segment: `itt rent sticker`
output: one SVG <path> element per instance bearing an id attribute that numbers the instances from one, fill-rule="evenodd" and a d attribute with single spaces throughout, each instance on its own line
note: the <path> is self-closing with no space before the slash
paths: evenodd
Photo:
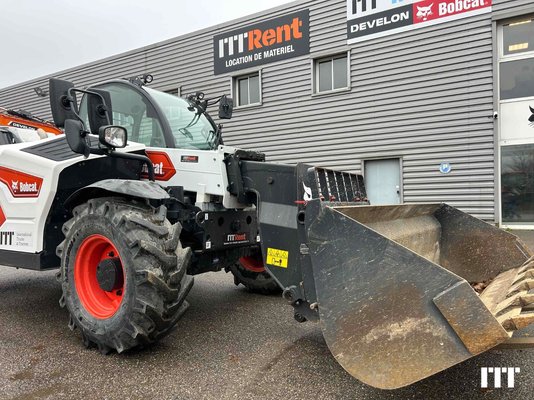
<path id="1" fill-rule="evenodd" d="M 272 265 L 283 268 L 287 268 L 288 264 L 288 251 L 270 248 L 268 248 L 267 254 L 267 258 L 266 263 L 270 265 Z"/>

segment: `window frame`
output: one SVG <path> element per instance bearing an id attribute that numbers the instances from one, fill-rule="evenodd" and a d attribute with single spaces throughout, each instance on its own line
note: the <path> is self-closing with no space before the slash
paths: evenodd
<path id="1" fill-rule="evenodd" d="M 231 96 L 234 100 L 234 109 L 241 109 L 257 107 L 261 106 L 263 104 L 262 81 L 262 69 L 259 70 L 251 71 L 232 76 L 231 79 Z M 239 81 L 246 78 L 248 81 L 248 97 L 250 102 L 250 78 L 256 76 L 258 77 L 259 91 L 259 102 L 252 103 L 248 103 L 243 105 L 239 103 Z"/>
<path id="2" fill-rule="evenodd" d="M 180 87 L 169 88 L 164 90 L 161 90 L 165 93 L 170 94 L 177 97 L 182 97 L 182 86 L 178 86 Z"/>
<path id="3" fill-rule="evenodd" d="M 312 96 L 319 96 L 348 91 L 351 91 L 351 69 L 350 50 L 339 52 L 331 54 L 318 56 L 311 59 L 312 77 Z M 346 58 L 347 67 L 346 86 L 339 88 L 334 88 L 334 59 Z M 331 85 L 332 89 L 321 91 L 319 90 L 320 84 L 320 80 L 319 67 L 320 63 L 330 61 L 331 63 L 332 80 Z"/>
<path id="4" fill-rule="evenodd" d="M 504 55 L 504 33 L 503 29 L 504 25 L 508 25 L 529 18 L 534 20 L 534 14 L 528 12 L 528 14 L 516 17 L 512 19 L 501 21 L 497 27 L 498 43 L 497 52 L 498 50 L 497 59 L 497 91 L 496 95 L 499 103 L 512 103 L 530 97 L 520 97 L 508 99 L 501 99 L 501 66 L 505 63 L 534 58 L 534 49 L 531 51 L 513 54 Z"/>
<path id="5" fill-rule="evenodd" d="M 531 58 L 534 54 L 534 49 L 524 52 L 514 53 L 508 54 L 504 54 L 504 27 L 509 25 L 518 23 L 527 19 L 529 19 L 534 23 L 534 13 L 527 13 L 526 15 L 522 15 L 511 19 L 505 20 L 500 22 L 498 26 L 498 59 L 505 62 L 507 61 L 526 58 Z"/>

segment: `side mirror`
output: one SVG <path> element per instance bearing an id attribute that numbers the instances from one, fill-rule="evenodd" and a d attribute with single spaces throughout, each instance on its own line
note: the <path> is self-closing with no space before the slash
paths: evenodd
<path id="1" fill-rule="evenodd" d="M 222 119 L 230 119 L 232 118 L 233 110 L 233 99 L 230 97 L 225 96 L 227 95 L 223 95 L 220 100 L 219 105 L 219 118 Z"/>
<path id="2" fill-rule="evenodd" d="M 109 125 L 105 126 L 101 126 L 99 130 L 99 139 L 100 143 L 109 148 L 113 149 L 118 148 L 122 148 L 126 147 L 127 143 L 127 131 L 124 127 L 118 126 Z"/>
<path id="3" fill-rule="evenodd" d="M 69 146 L 74 153 L 82 154 L 87 157 L 90 153 L 90 148 L 87 144 L 86 139 L 82 135 L 84 130 L 82 122 L 76 119 L 67 119 L 64 124 L 65 130 L 65 135 Z"/>
<path id="4" fill-rule="evenodd" d="M 66 120 L 71 119 L 77 119 L 76 112 L 77 114 L 77 103 L 75 93 L 71 97 L 68 92 L 70 88 L 74 88 L 74 84 L 68 81 L 54 78 L 49 79 L 49 88 L 50 104 L 54 122 L 57 127 L 65 127 Z"/>
<path id="5" fill-rule="evenodd" d="M 112 124 L 112 119 L 111 96 L 109 92 L 104 90 L 89 88 L 87 95 L 87 110 L 90 129 L 92 134 L 99 135 L 100 129 L 102 126 L 106 126 Z M 98 95 L 91 94 L 91 92 L 97 93 Z"/>

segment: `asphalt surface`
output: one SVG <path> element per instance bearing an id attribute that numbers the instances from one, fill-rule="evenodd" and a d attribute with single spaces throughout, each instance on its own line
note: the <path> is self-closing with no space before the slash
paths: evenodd
<path id="1" fill-rule="evenodd" d="M 103 356 L 95 350 L 87 350 L 82 345 L 79 332 L 67 329 L 67 312 L 59 307 L 60 288 L 52 272 L 33 272 L 0 267 L 0 399 L 306 399 L 508 399 L 525 400 L 534 398 L 534 350 L 493 350 L 408 387 L 394 391 L 383 391 L 366 386 L 353 378 L 340 367 L 331 355 L 323 339 L 318 325 L 311 323 L 299 324 L 293 318 L 291 309 L 280 297 L 255 295 L 233 285 L 232 276 L 224 273 L 211 273 L 195 278 L 195 285 L 188 299 L 191 306 L 172 334 L 151 348 L 120 355 Z M 515 389 L 479 389 L 480 367 L 520 367 Z"/>

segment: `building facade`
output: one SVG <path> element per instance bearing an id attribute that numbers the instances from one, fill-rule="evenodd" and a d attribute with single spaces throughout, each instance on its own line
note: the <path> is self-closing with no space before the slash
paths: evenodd
<path id="1" fill-rule="evenodd" d="M 208 97 L 231 93 L 236 104 L 233 120 L 225 122 L 224 137 L 226 144 L 263 151 L 270 161 L 290 163 L 302 162 L 364 174 L 371 201 L 376 204 L 397 203 L 446 202 L 480 218 L 506 226 L 534 227 L 534 2 L 527 0 L 301 0 L 243 18 L 54 74 L 82 86 L 114 78 L 150 73 L 155 77 L 151 87 L 182 96 L 202 89 Z M 50 117 L 48 98 L 36 96 L 35 88 L 47 88 L 47 76 L 0 90 L 0 106 L 8 108 L 23 108 L 43 117 Z"/>

